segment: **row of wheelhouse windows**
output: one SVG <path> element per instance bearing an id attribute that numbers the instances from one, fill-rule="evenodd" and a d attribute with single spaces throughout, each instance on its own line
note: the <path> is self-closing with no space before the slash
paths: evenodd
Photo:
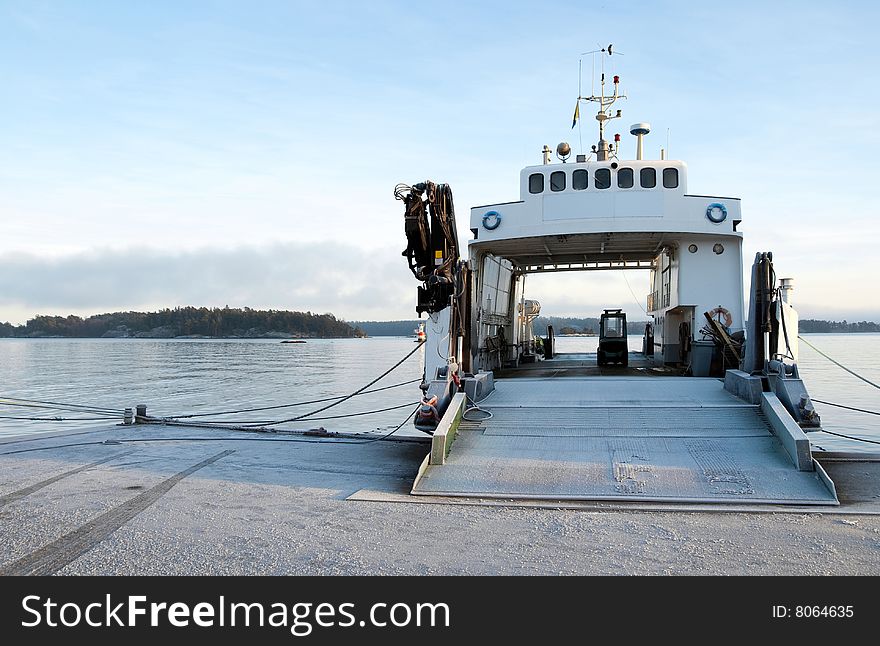
<path id="1" fill-rule="evenodd" d="M 610 168 L 597 168 L 593 174 L 593 183 L 595 189 L 609 189 L 612 184 L 612 173 Z M 650 167 L 644 167 L 639 170 L 639 184 L 641 188 L 651 189 L 657 187 L 657 169 Z M 618 188 L 626 189 L 634 187 L 635 175 L 633 168 L 619 168 L 616 172 L 616 183 Z M 578 169 L 571 172 L 571 188 L 575 190 L 583 190 L 588 188 L 589 182 L 588 170 Z M 549 185 L 550 191 L 556 192 L 565 191 L 567 184 L 567 173 L 563 171 L 553 171 L 549 177 Z M 679 187 L 679 176 L 677 168 L 663 168 L 662 173 L 662 184 L 664 188 L 673 189 Z M 544 192 L 545 186 L 545 176 L 542 172 L 529 175 L 529 193 L 538 194 Z"/>

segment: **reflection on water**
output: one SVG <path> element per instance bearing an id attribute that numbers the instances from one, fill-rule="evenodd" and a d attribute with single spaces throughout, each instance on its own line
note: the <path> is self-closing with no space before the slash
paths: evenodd
<path id="1" fill-rule="evenodd" d="M 412 338 L 378 338 L 366 339 L 311 340 L 304 344 L 282 344 L 275 340 L 236 340 L 0 339 L 0 395 L 81 403 L 118 409 L 144 402 L 152 415 L 172 415 L 290 403 L 348 393 L 366 384 L 414 348 Z M 880 392 L 837 367 L 801 343 L 800 372 L 814 398 L 870 410 L 880 410 Z M 808 340 L 846 366 L 875 383 L 880 383 L 880 335 L 809 334 Z M 330 431 L 363 432 L 392 430 L 409 412 L 407 408 L 362 417 L 296 422 L 287 427 L 301 429 L 322 426 Z M 880 417 L 816 404 L 826 428 L 833 431 L 880 440 Z M 420 394 L 416 384 L 357 397 L 317 416 L 351 413 L 415 402 Z M 73 423 L 31 422 L 0 419 L 0 435 L 72 428 Z M 376 386 L 388 385 L 420 378 L 422 369 L 418 353 Z M 557 339 L 558 352 L 596 352 L 597 337 L 561 337 Z M 813 434 L 810 439 L 826 449 L 875 450 L 877 445 L 859 444 L 824 434 Z M 259 420 L 292 417 L 318 406 L 305 407 L 242 415 L 241 420 Z M 58 412 L 0 406 L 0 416 L 54 415 Z M 640 349 L 640 337 L 630 337 L 630 349 Z"/>

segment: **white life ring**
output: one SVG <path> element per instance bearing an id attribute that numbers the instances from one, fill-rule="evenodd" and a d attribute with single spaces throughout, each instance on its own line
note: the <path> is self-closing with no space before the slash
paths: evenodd
<path id="1" fill-rule="evenodd" d="M 708 312 L 710 317 L 723 323 L 726 328 L 730 328 L 732 326 L 733 320 L 732 314 L 725 308 L 719 306 Z"/>

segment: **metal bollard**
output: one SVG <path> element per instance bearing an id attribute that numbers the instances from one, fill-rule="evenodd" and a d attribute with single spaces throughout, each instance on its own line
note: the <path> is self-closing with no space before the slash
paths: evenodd
<path id="1" fill-rule="evenodd" d="M 123 425 L 129 425 L 133 424 L 133 409 L 129 407 L 124 409 L 124 416 Z"/>
<path id="2" fill-rule="evenodd" d="M 140 404 L 136 406 L 135 423 L 145 423 L 147 415 L 147 406 L 144 404 Z"/>

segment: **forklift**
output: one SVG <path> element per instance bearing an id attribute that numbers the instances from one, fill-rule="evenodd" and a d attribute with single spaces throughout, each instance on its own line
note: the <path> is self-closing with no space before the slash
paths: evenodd
<path id="1" fill-rule="evenodd" d="M 605 309 L 600 319 L 600 330 L 597 360 L 598 365 L 602 366 L 612 363 L 619 363 L 625 368 L 628 364 L 627 325 L 625 313 L 620 309 Z"/>

